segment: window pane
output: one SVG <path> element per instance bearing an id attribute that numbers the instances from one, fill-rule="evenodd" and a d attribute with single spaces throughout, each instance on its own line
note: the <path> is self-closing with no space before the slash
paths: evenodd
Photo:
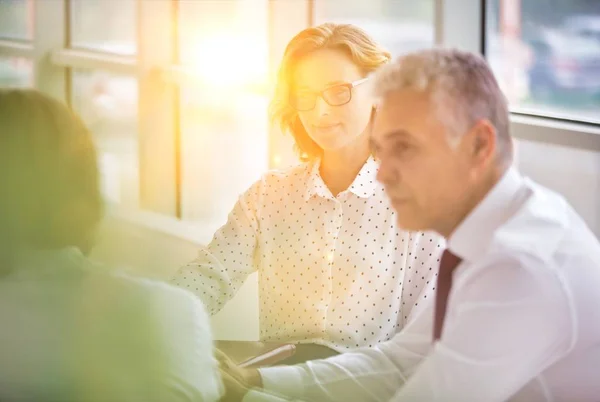
<path id="1" fill-rule="evenodd" d="M 266 81 L 268 67 L 267 0 L 190 1 L 180 0 L 180 12 L 179 37 L 182 63 L 194 74 L 194 83 L 183 87 L 181 92 L 182 174 L 182 215 L 184 219 L 206 223 L 222 223 L 233 206 L 239 195 L 258 179 L 268 166 L 267 145 L 268 138 Z"/>
<path id="2" fill-rule="evenodd" d="M 0 38 L 17 39 L 30 39 L 34 36 L 32 30 L 33 24 L 33 4 L 32 0 L 0 0 Z"/>
<path id="3" fill-rule="evenodd" d="M 432 46 L 435 38 L 434 23 L 434 0 L 372 0 L 368 1 L 362 0 L 315 0 L 315 20 L 317 24 L 326 22 L 349 23 L 356 25 L 362 28 L 395 56 L 408 52 Z"/>
<path id="4" fill-rule="evenodd" d="M 486 40 L 486 55 L 513 108 L 520 111 L 571 119 L 600 122 L 600 2 L 587 0 L 536 0 L 522 1 L 494 0 L 487 3 Z"/>
<path id="5" fill-rule="evenodd" d="M 136 32 L 137 28 L 136 0 L 71 0 L 71 46 L 125 55 L 135 54 L 137 50 Z"/>
<path id="6" fill-rule="evenodd" d="M 33 87 L 33 65 L 31 61 L 25 58 L 11 57 L 0 57 L 0 87 Z"/>
<path id="7" fill-rule="evenodd" d="M 138 84 L 134 77 L 115 75 L 100 71 L 93 71 L 75 70 L 73 74 L 73 88 L 72 99 L 74 108 L 80 115 L 93 133 L 98 152 L 99 165 L 102 175 L 102 188 L 107 201 L 118 204 L 127 208 L 137 208 L 139 204 L 139 182 L 138 153 L 137 112 Z"/>

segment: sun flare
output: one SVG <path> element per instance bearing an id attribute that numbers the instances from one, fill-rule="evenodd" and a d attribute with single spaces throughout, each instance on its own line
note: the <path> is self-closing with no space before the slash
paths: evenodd
<path id="1" fill-rule="evenodd" d="M 192 55 L 188 53 L 188 57 L 184 64 L 187 71 L 203 85 L 219 88 L 225 90 L 234 90 L 260 87 L 265 83 L 268 73 L 268 49 L 263 37 L 222 32 L 201 38 L 194 43 Z"/>

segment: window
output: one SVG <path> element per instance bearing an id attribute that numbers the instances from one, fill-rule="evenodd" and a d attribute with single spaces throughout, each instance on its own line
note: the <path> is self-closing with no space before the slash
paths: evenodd
<path id="1" fill-rule="evenodd" d="M 109 203 L 128 209 L 138 209 L 140 188 L 138 146 L 138 82 L 136 76 L 119 74 L 99 68 L 93 62 L 83 66 L 75 64 L 71 66 L 71 105 L 80 115 L 93 134 L 97 148 L 103 193 Z M 101 0 L 75 0 L 70 2 L 70 35 L 69 42 L 72 48 L 118 55 L 126 55 L 135 54 L 137 50 L 136 32 L 137 28 L 137 16 L 135 10 L 136 0 L 105 1 Z"/>
<path id="2" fill-rule="evenodd" d="M 32 39 L 33 35 L 32 17 L 33 5 L 33 0 L 0 0 L 0 38 L 9 39 L 25 40 Z"/>
<path id="3" fill-rule="evenodd" d="M 133 77 L 108 73 L 100 70 L 85 70 L 75 69 L 72 74 L 73 80 L 72 104 L 94 135 L 102 178 L 103 194 L 110 203 L 117 204 L 133 210 L 139 206 L 138 131 L 137 126 L 137 103 L 138 89 L 137 80 Z"/>
<path id="4" fill-rule="evenodd" d="M 416 50 L 433 46 L 435 37 L 434 14 L 434 0 L 373 0 L 369 1 L 359 0 L 315 0 L 314 12 L 315 22 L 319 24 L 325 22 L 350 23 L 361 27 L 395 56 Z"/>
<path id="5" fill-rule="evenodd" d="M 486 56 L 507 96 L 514 111 L 572 120 L 600 122 L 600 2 L 592 0 L 531 0 L 525 1 L 493 0 L 487 2 L 486 15 Z"/>
<path id="6" fill-rule="evenodd" d="M 33 86 L 33 66 L 30 60 L 20 57 L 0 57 L 0 87 L 29 87 Z"/>
<path id="7" fill-rule="evenodd" d="M 0 40 L 5 40 L 16 41 L 20 46 L 22 42 L 26 43 L 33 38 L 32 11 L 32 0 L 0 0 Z M 33 87 L 34 74 L 33 63 L 26 57 L 15 55 L 9 55 L 5 56 L 0 54 L 0 87 Z"/>
<path id="8" fill-rule="evenodd" d="M 137 49 L 136 32 L 137 28 L 136 5 L 136 0 L 120 0 L 116 1 L 96 0 L 71 0 L 70 5 L 71 9 L 71 36 L 70 41 L 71 47 L 87 49 L 125 55 L 135 54 Z"/>
<path id="9" fill-rule="evenodd" d="M 267 85 L 269 61 L 268 48 L 267 0 L 247 0 L 211 1 L 179 0 L 179 37 L 181 65 L 189 72 L 190 81 L 181 87 L 180 105 L 181 109 L 181 215 L 184 220 L 202 223 L 223 222 L 239 197 L 268 167 L 268 134 L 267 110 L 268 96 Z"/>

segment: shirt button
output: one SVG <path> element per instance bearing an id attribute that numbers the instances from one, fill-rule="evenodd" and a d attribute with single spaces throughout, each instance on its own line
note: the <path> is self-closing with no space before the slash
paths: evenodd
<path id="1" fill-rule="evenodd" d="M 335 253 L 332 252 L 328 253 L 327 258 L 327 259 L 329 262 L 333 262 L 334 258 L 334 254 Z"/>

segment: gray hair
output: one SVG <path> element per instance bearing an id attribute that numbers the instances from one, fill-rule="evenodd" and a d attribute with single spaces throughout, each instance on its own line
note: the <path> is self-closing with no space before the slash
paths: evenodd
<path id="1" fill-rule="evenodd" d="M 450 133 L 457 136 L 466 132 L 479 120 L 486 119 L 495 127 L 497 143 L 497 159 L 502 162 L 510 162 L 512 158 L 512 142 L 509 130 L 509 121 L 507 101 L 485 59 L 479 55 L 454 49 L 434 48 L 401 56 L 393 62 L 381 68 L 375 75 L 374 89 L 376 98 L 383 98 L 392 92 L 408 89 L 429 93 L 434 103 L 437 115 L 448 126 Z"/>

